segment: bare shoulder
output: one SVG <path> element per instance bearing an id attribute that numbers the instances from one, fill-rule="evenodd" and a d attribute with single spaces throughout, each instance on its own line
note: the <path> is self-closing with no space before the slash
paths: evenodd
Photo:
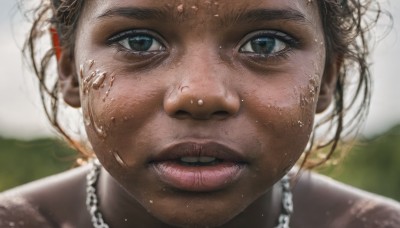
<path id="1" fill-rule="evenodd" d="M 392 199 L 387 198 L 352 187 L 336 181 L 328 177 L 310 172 L 304 172 L 295 187 L 295 199 L 294 203 L 302 207 L 306 207 L 302 213 L 306 213 L 313 216 L 312 222 L 322 227 L 377 228 L 396 228 L 400 227 L 400 203 Z"/>
<path id="2" fill-rule="evenodd" d="M 85 179 L 86 167 L 82 167 L 52 176 L 0 193 L 0 227 L 41 227 L 45 228 L 50 227 L 69 227 L 63 225 L 64 221 L 72 220 L 67 216 L 74 216 L 75 212 L 79 212 L 82 206 L 80 202 L 85 200 L 81 199 L 85 194 Z"/>

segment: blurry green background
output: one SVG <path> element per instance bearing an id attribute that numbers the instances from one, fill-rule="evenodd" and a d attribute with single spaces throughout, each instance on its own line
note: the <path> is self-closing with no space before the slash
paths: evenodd
<path id="1" fill-rule="evenodd" d="M 363 189 L 393 198 L 400 201 L 400 124 L 384 133 L 375 137 L 357 142 L 356 144 L 343 160 L 337 166 L 326 166 L 318 171 L 343 182 Z M 72 168 L 77 154 L 69 148 L 63 143 L 54 139 L 41 139 L 30 141 L 24 141 L 0 138 L 0 191 L 43 177 Z"/>

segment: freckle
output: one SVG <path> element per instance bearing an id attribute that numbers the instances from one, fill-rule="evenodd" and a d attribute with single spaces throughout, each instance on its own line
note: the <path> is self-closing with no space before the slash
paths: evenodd
<path id="1" fill-rule="evenodd" d="M 177 11 L 180 13 L 182 13 L 184 9 L 184 4 L 181 4 L 177 6 Z"/>

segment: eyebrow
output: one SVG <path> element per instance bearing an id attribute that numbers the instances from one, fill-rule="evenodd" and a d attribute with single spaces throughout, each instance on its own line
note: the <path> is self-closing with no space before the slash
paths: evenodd
<path id="1" fill-rule="evenodd" d="M 263 21 L 286 20 L 293 21 L 302 23 L 307 22 L 305 15 L 299 11 L 294 9 L 289 8 L 287 9 L 260 9 L 244 10 L 237 12 L 233 11 L 223 15 L 219 18 L 222 24 L 232 24 L 240 22 L 252 22 Z M 99 15 L 97 18 L 100 19 L 108 17 L 124 17 L 139 20 L 158 20 L 173 19 L 177 17 L 172 14 L 170 9 L 164 8 L 151 8 L 129 7 L 119 7 L 110 9 Z"/>
<path id="2" fill-rule="evenodd" d="M 237 14 L 236 13 L 232 13 L 232 15 L 229 15 L 228 18 L 234 18 L 234 22 L 245 21 L 249 22 L 262 21 L 285 20 L 287 20 L 301 22 L 306 22 L 306 18 L 304 14 L 297 10 L 295 10 L 290 8 L 288 9 L 255 9 L 247 11 L 242 12 Z"/>
<path id="3" fill-rule="evenodd" d="M 134 19 L 139 20 L 162 19 L 165 18 L 168 13 L 165 9 L 153 8 L 148 8 L 126 7 L 120 7 L 118 8 L 113 8 L 108 10 L 97 17 L 99 19 L 107 17 L 114 17 L 116 16 L 121 17 L 125 17 Z"/>

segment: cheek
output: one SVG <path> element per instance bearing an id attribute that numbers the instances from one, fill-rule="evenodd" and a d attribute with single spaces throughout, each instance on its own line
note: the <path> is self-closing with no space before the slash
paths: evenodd
<path id="1" fill-rule="evenodd" d="M 281 80 L 255 83 L 260 86 L 252 93 L 247 95 L 243 100 L 244 105 L 249 112 L 259 133 L 262 138 L 258 139 L 267 149 L 267 151 L 272 150 L 270 161 L 280 161 L 283 167 L 289 166 L 295 163 L 306 146 L 312 131 L 320 78 L 321 77 L 312 71 L 308 71 L 301 75 L 296 75 L 296 77 L 282 75 L 281 78 L 287 78 L 287 80 Z"/>
<path id="2" fill-rule="evenodd" d="M 152 118 L 151 113 L 157 114 L 156 109 L 160 107 L 159 102 L 162 89 L 148 82 L 146 78 L 137 78 L 122 71 L 110 71 L 111 68 L 97 63 L 93 64 L 90 61 L 83 66 L 81 73 L 81 82 L 82 108 L 87 134 L 94 150 L 100 159 L 104 156 L 109 156 L 114 155 L 114 159 L 121 163 L 122 157 L 119 153 L 119 148 L 125 146 L 120 143 L 132 144 L 148 121 Z"/>

